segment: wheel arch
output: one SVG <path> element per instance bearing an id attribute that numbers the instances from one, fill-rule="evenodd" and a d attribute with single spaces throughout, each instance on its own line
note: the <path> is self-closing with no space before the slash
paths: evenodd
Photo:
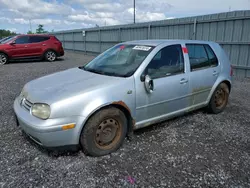
<path id="1" fill-rule="evenodd" d="M 231 82 L 227 80 L 223 80 L 225 81 L 219 82 L 221 83 L 219 84 L 224 83 L 227 85 L 229 89 L 229 94 L 231 91 Z"/>
<path id="2" fill-rule="evenodd" d="M 213 94 L 216 89 L 221 83 L 224 83 L 228 86 L 229 90 L 229 92 L 230 94 L 232 85 L 231 81 L 226 79 L 221 79 L 223 80 L 218 81 L 216 85 L 215 83 L 214 86 L 213 86 L 208 98 L 207 103 L 207 105 L 210 101 Z"/>
<path id="3" fill-rule="evenodd" d="M 9 59 L 11 57 L 4 51 L 0 50 L 0 54 L 1 53 L 5 54 Z"/>
<path id="4" fill-rule="evenodd" d="M 43 57 L 45 57 L 45 56 L 48 51 L 52 51 L 56 53 L 57 57 L 59 55 L 57 51 L 56 50 L 52 48 L 49 48 L 45 50 L 43 54 Z"/>
<path id="5" fill-rule="evenodd" d="M 109 107 L 114 107 L 122 111 L 126 117 L 128 122 L 127 127 L 127 136 L 133 131 L 135 123 L 135 121 L 132 116 L 130 110 L 126 104 L 124 102 L 120 101 L 119 102 L 115 102 L 107 104 L 104 105 L 99 107 L 91 112 L 86 118 L 86 119 L 83 123 L 80 130 L 79 138 L 78 139 L 80 143 L 81 136 L 80 135 L 89 119 L 93 116 L 98 112 L 104 109 L 111 108 Z"/>

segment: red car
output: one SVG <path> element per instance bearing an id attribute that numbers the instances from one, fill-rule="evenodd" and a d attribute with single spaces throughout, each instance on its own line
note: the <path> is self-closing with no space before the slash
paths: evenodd
<path id="1" fill-rule="evenodd" d="M 49 35 L 17 35 L 7 40 L 0 44 L 0 65 L 3 64 L 8 63 L 9 60 L 38 59 L 36 58 L 43 59 L 44 59 L 51 62 L 56 60 L 56 58 L 64 55 L 64 50 L 62 46 L 62 44 L 55 36 Z"/>

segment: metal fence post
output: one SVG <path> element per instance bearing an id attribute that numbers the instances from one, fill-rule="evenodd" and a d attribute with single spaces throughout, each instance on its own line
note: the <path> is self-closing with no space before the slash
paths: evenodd
<path id="1" fill-rule="evenodd" d="M 99 28 L 99 51 L 101 54 L 101 30 Z"/>
<path id="2" fill-rule="evenodd" d="M 63 40 L 63 44 L 64 48 L 66 48 L 65 45 L 64 33 L 62 33 Z"/>
<path id="3" fill-rule="evenodd" d="M 151 25 L 149 23 L 148 28 L 148 39 L 152 38 L 150 37 L 151 33 Z"/>
<path id="4" fill-rule="evenodd" d="M 197 18 L 195 18 L 194 23 L 193 33 L 192 40 L 195 40 L 196 38 L 196 34 L 197 22 Z"/>
<path id="5" fill-rule="evenodd" d="M 75 45 L 74 32 L 72 32 L 73 45 L 73 51 L 75 51 Z"/>
<path id="6" fill-rule="evenodd" d="M 121 37 L 121 28 L 119 26 L 118 30 L 119 34 L 118 32 L 118 42 L 122 42 Z"/>

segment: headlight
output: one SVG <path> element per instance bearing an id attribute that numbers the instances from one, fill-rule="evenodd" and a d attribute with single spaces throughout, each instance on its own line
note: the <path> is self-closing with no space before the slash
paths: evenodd
<path id="1" fill-rule="evenodd" d="M 50 106 L 46 104 L 34 104 L 32 107 L 31 111 L 32 115 L 33 115 L 41 119 L 45 119 L 44 120 L 49 118 L 50 117 L 51 109 L 50 111 Z"/>

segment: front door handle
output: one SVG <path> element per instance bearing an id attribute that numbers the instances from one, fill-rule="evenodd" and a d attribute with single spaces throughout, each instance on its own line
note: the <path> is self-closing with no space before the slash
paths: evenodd
<path id="1" fill-rule="evenodd" d="M 46 46 L 46 44 L 41 44 L 44 46 Z"/>
<path id="2" fill-rule="evenodd" d="M 188 80 L 184 78 L 183 77 L 180 81 L 180 84 L 184 84 L 188 83 Z"/>
<path id="3" fill-rule="evenodd" d="M 26 48 L 29 46 L 24 46 Z"/>

